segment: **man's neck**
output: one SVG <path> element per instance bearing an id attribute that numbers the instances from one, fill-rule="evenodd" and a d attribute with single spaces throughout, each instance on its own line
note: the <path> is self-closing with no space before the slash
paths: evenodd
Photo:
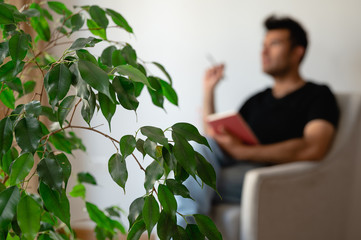
<path id="1" fill-rule="evenodd" d="M 305 85 L 306 81 L 302 79 L 302 78 L 298 72 L 294 73 L 296 74 L 290 74 L 283 76 L 275 76 L 274 79 L 274 84 L 272 89 L 272 93 L 275 98 L 281 98 L 295 91 Z"/>

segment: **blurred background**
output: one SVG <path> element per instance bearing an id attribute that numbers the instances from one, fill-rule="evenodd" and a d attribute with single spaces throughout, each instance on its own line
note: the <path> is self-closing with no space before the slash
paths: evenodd
<path id="1" fill-rule="evenodd" d="M 146 62 L 156 61 L 162 64 L 173 78 L 173 85 L 179 96 L 179 108 L 166 102 L 164 110 L 152 105 L 150 97 L 146 90 L 142 93 L 137 114 L 123 109 L 118 110 L 112 121 L 112 130 L 110 134 L 107 122 L 100 112 L 94 118 L 92 126 L 105 124 L 97 129 L 103 131 L 118 139 L 127 134 L 134 134 L 141 126 L 150 125 L 164 129 L 178 122 L 188 122 L 201 129 L 202 79 L 205 69 L 212 66 L 213 62 L 226 64 L 226 75 L 216 91 L 216 111 L 236 110 L 250 95 L 271 85 L 271 79 L 261 72 L 260 55 L 264 35 L 263 20 L 271 14 L 288 15 L 300 21 L 308 31 L 310 44 L 301 71 L 304 78 L 317 82 L 326 84 L 336 92 L 361 92 L 361 1 L 357 0 L 237 0 L 121 0 L 114 1 L 106 0 L 65 0 L 66 6 L 81 5 L 98 5 L 103 8 L 111 8 L 121 13 L 133 28 L 135 35 L 130 35 L 118 29 L 109 29 L 107 35 L 110 40 L 124 41 L 130 43 L 137 52 L 139 58 Z M 87 190 L 87 200 L 103 208 L 114 205 L 120 206 L 126 213 L 132 200 L 146 194 L 143 187 L 144 175 L 132 157 L 127 159 L 129 174 L 125 195 L 121 188 L 113 182 L 108 172 L 108 159 L 116 150 L 110 141 L 96 133 L 79 130 L 78 133 L 87 148 L 87 153 L 78 152 L 71 158 L 74 173 L 81 171 L 88 171 L 96 177 L 99 186 L 89 186 Z M 88 217 L 80 200 L 72 199 L 71 206 L 73 225 L 88 226 L 89 222 L 85 221 Z M 107 45 L 102 43 L 91 51 L 99 56 Z M 166 77 L 149 63 L 149 70 L 156 75 Z M 149 159 L 142 160 L 141 156 L 137 155 L 144 166 L 150 163 Z M 87 125 L 80 117 L 76 121 L 80 124 Z M 69 189 L 74 185 L 74 177 Z"/>

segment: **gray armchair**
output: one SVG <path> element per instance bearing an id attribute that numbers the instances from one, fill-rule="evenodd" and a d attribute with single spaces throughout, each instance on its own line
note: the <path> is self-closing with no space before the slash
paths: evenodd
<path id="1" fill-rule="evenodd" d="M 237 205 L 218 205 L 214 207 L 212 216 L 223 234 L 225 240 L 343 240 L 361 240 L 361 94 L 336 94 L 337 99 L 341 112 L 341 117 L 338 131 L 331 150 L 324 160 L 320 162 L 297 162 L 252 170 L 247 173 L 245 179 L 241 206 Z"/>

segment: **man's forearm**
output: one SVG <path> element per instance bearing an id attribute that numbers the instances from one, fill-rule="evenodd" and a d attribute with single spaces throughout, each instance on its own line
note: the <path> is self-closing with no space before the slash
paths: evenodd
<path id="1" fill-rule="evenodd" d="M 209 89 L 204 92 L 203 101 L 203 109 L 202 113 L 204 130 L 207 135 L 208 129 L 208 125 L 206 121 L 207 116 L 214 113 L 215 112 L 214 95 L 214 91 L 213 89 Z"/>
<path id="2" fill-rule="evenodd" d="M 239 160 L 248 160 L 260 162 L 269 162 L 278 164 L 283 163 L 299 161 L 306 161 L 304 160 L 315 161 L 320 160 L 326 153 L 328 148 L 324 149 L 325 148 L 314 147 L 309 144 L 305 140 L 301 138 L 297 138 L 278 143 L 266 145 L 244 146 L 237 149 L 238 153 L 235 154 Z"/>

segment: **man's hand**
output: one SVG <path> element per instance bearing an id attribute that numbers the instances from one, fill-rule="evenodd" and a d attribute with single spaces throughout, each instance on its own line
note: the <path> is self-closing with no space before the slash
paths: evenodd
<path id="1" fill-rule="evenodd" d="M 235 159 L 242 159 L 241 153 L 242 155 L 243 150 L 246 146 L 240 139 L 234 136 L 230 133 L 223 127 L 221 127 L 216 130 L 212 128 L 210 128 L 209 133 L 210 135 L 226 153 Z"/>
<path id="2" fill-rule="evenodd" d="M 215 108 L 214 104 L 215 100 L 214 91 L 216 86 L 223 77 L 224 73 L 224 64 L 220 64 L 220 65 L 215 66 L 206 70 L 203 80 L 203 111 L 202 112 L 204 130 L 207 135 L 209 134 L 208 131 L 209 127 L 206 120 L 207 116 L 215 112 Z"/>
<path id="3" fill-rule="evenodd" d="M 222 78 L 223 78 L 224 74 L 224 64 L 221 64 L 210 68 L 206 70 L 203 81 L 204 85 L 205 91 L 213 91 L 215 87 Z"/>

